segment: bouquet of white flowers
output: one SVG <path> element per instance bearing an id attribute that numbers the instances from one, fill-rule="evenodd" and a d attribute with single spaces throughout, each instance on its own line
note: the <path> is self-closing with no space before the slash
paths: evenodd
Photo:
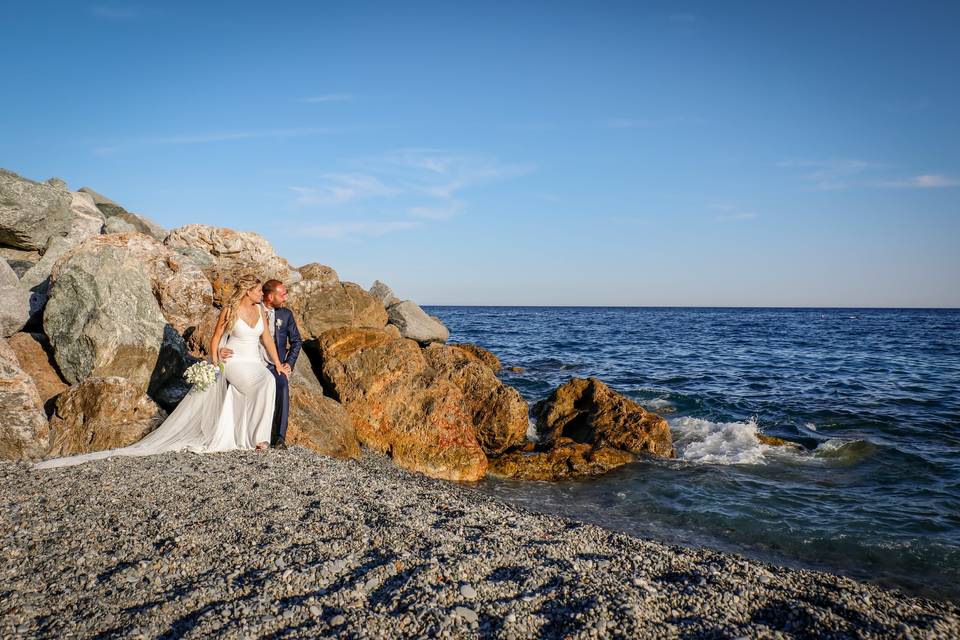
<path id="1" fill-rule="evenodd" d="M 206 361 L 199 361 L 189 367 L 184 373 L 184 378 L 193 385 L 190 391 L 205 391 L 209 386 L 215 382 L 218 374 L 222 372 L 222 363 L 218 366 Z"/>

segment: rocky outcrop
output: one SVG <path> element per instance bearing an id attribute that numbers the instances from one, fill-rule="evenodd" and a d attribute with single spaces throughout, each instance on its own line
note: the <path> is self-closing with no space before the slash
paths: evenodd
<path id="1" fill-rule="evenodd" d="M 662 417 L 645 410 L 638 404 L 611 389 L 598 378 L 574 378 L 559 387 L 546 399 L 535 404 L 531 410 L 536 419 L 537 441 L 533 451 L 512 450 L 490 462 L 490 474 L 522 479 L 557 480 L 601 474 L 635 459 L 639 453 L 665 457 L 675 457 L 669 425 Z"/>
<path id="2" fill-rule="evenodd" d="M 196 362 L 197 358 L 192 355 L 186 342 L 169 323 L 165 328 L 156 363 L 146 393 L 165 410 L 171 412 L 188 393 L 191 385 L 184 379 L 183 375 L 187 368 Z"/>
<path id="3" fill-rule="evenodd" d="M 394 336 L 382 329 L 342 327 L 324 332 L 317 341 L 324 385 L 345 407 L 352 417 L 359 441 L 377 451 L 389 454 L 399 466 L 435 477 L 456 480 L 479 480 L 486 473 L 487 461 L 472 429 L 472 418 L 466 408 L 462 392 L 456 385 L 444 379 L 430 366 L 416 342 Z"/>
<path id="4" fill-rule="evenodd" d="M 18 333 L 8 338 L 8 344 L 15 354 L 21 367 L 35 383 L 42 404 L 48 417 L 53 413 L 53 400 L 69 387 L 57 371 L 50 347 L 49 342 L 43 334 Z"/>
<path id="5" fill-rule="evenodd" d="M 95 263 L 100 255 L 122 256 L 126 262 L 139 264 L 138 268 L 147 279 L 155 299 L 159 305 L 164 318 L 178 333 L 183 334 L 200 324 L 212 306 L 213 290 L 201 269 L 182 255 L 171 250 L 151 237 L 138 233 L 113 235 L 104 235 L 91 238 L 64 254 L 51 273 L 51 279 L 55 281 L 65 265 L 78 260 L 83 256 L 85 261 Z"/>
<path id="6" fill-rule="evenodd" d="M 230 229 L 198 224 L 191 224 L 172 230 L 164 241 L 166 246 L 186 255 L 185 251 L 194 251 L 202 257 L 197 263 L 213 286 L 214 303 L 221 307 L 232 293 L 232 287 L 242 274 L 252 273 L 264 280 L 274 278 L 288 285 L 300 280 L 300 275 L 292 269 L 287 261 L 275 253 L 273 247 L 260 235 L 250 232 L 240 232 Z M 209 262 L 208 266 L 203 266 L 202 262 Z"/>
<path id="7" fill-rule="evenodd" d="M 48 297 L 50 275 L 56 262 L 68 251 L 90 237 L 99 235 L 104 225 L 104 217 L 96 207 L 88 194 L 76 192 L 71 194 L 71 227 L 66 236 L 54 236 L 50 238 L 41 258 L 30 267 L 21 277 L 21 286 L 29 292 L 29 300 L 31 324 L 39 320 Z"/>
<path id="8" fill-rule="evenodd" d="M 160 242 L 165 240 L 167 233 L 165 229 L 148 218 L 139 214 L 131 213 L 114 201 L 84 186 L 78 191 L 90 199 L 105 218 L 105 233 L 128 233 L 133 232 L 142 233 L 151 237 Z"/>
<path id="9" fill-rule="evenodd" d="M 317 263 L 310 263 L 300 267 L 298 271 L 303 280 L 309 280 L 329 284 L 339 282 L 339 277 L 336 271 L 331 267 Z"/>
<path id="10" fill-rule="evenodd" d="M 18 276 L 5 260 L 0 259 L 0 337 L 7 337 L 21 330 L 29 319 L 30 307 L 29 303 L 30 295 L 21 285 Z"/>
<path id="11" fill-rule="evenodd" d="M 289 294 L 287 306 L 295 315 L 300 332 L 304 340 L 313 340 L 319 338 L 326 330 L 343 327 L 383 328 L 387 322 L 387 314 L 380 303 L 356 284 L 348 282 L 325 283 L 321 281 L 305 280 L 286 287 Z"/>
<path id="12" fill-rule="evenodd" d="M 516 389 L 505 385 L 498 379 L 491 368 L 461 348 L 438 344 L 432 344 L 422 351 L 427 361 L 437 372 L 440 378 L 452 382 L 461 390 L 467 410 L 471 417 L 474 432 L 485 453 L 489 456 L 496 456 L 513 447 L 521 445 L 525 440 L 529 423 L 527 403 Z"/>
<path id="13" fill-rule="evenodd" d="M 51 236 L 65 236 L 70 229 L 72 215 L 70 209 L 72 198 L 62 182 L 53 184 L 36 182 L 25 179 L 12 172 L 0 168 L 0 244 L 21 249 L 40 251 L 44 249 Z"/>
<path id="14" fill-rule="evenodd" d="M 495 373 L 499 372 L 501 368 L 501 362 L 497 356 L 484 348 L 472 343 L 454 343 L 449 346 L 463 350 L 470 358 L 487 366 Z"/>
<path id="15" fill-rule="evenodd" d="M 759 443 L 769 446 L 774 446 L 792 448 L 800 450 L 805 449 L 801 444 L 777 437 L 757 432 L 756 437 Z"/>
<path id="16" fill-rule="evenodd" d="M 291 445 L 300 445 L 327 456 L 339 458 L 357 458 L 360 454 L 360 449 L 351 417 L 342 404 L 331 398 L 325 396 L 321 385 L 314 374 L 305 356 L 300 361 L 290 380 L 290 409 L 286 442 Z"/>
<path id="17" fill-rule="evenodd" d="M 388 308 L 394 304 L 401 302 L 401 300 L 395 296 L 393 290 L 387 285 L 379 280 L 375 280 L 368 292 L 372 296 L 380 301 L 384 308 Z"/>
<path id="18" fill-rule="evenodd" d="M 56 362 L 65 379 L 74 385 L 91 376 L 121 376 L 131 381 L 140 395 L 146 391 L 155 366 L 163 338 L 166 321 L 154 296 L 141 253 L 129 249 L 128 238 L 153 241 L 137 233 L 130 236 L 103 236 L 91 239 L 67 253 L 54 269 L 49 300 L 44 311 L 43 326 L 53 348 Z"/>
<path id="19" fill-rule="evenodd" d="M 126 446 L 140 440 L 162 423 L 167 415 L 134 384 L 122 377 L 91 377 L 72 387 L 60 395 L 56 403 L 56 412 L 50 423 L 51 456 L 80 454 Z"/>
<path id="20" fill-rule="evenodd" d="M 557 388 L 548 398 L 535 404 L 532 411 L 537 421 L 536 429 L 539 442 L 550 443 L 560 437 L 567 437 L 578 443 L 588 443 L 597 447 L 608 446 L 635 454 L 644 453 L 665 457 L 675 457 L 669 425 L 661 416 L 647 411 L 637 403 L 616 392 L 596 377 L 584 378 L 574 378 Z"/>
<path id="21" fill-rule="evenodd" d="M 596 448 L 589 444 L 578 443 L 569 438 L 559 438 L 550 449 L 544 452 L 535 452 L 513 451 L 499 457 L 489 459 L 489 475 L 524 480 L 554 481 L 602 475 L 615 468 L 636 460 L 632 453 L 609 447 Z"/>
<path id="22" fill-rule="evenodd" d="M 449 337 L 449 330 L 440 322 L 427 314 L 413 301 L 409 300 L 394 304 L 387 309 L 390 324 L 397 326 L 403 336 L 414 340 L 422 344 L 433 342 L 445 342 Z"/>
<path id="23" fill-rule="evenodd" d="M 21 367 L 15 351 L 10 347 L 5 339 L 0 338 L 0 458 L 16 460 L 26 458 L 35 458 L 41 456 L 48 446 L 48 426 L 42 400 L 33 380 L 27 372 Z"/>

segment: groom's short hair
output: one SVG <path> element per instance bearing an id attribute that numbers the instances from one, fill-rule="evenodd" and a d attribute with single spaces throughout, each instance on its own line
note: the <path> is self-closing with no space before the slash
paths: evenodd
<path id="1" fill-rule="evenodd" d="M 264 295 L 268 295 L 272 293 L 279 287 L 283 285 L 281 281 L 274 279 L 268 279 L 262 286 L 262 291 Z"/>

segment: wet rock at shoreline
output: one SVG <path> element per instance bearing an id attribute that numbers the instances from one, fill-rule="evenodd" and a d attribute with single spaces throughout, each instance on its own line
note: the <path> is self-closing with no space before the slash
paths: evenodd
<path id="1" fill-rule="evenodd" d="M 516 389 L 503 384 L 487 364 L 469 351 L 459 347 L 432 343 L 422 351 L 427 361 L 438 373 L 440 377 L 454 383 L 462 392 L 467 410 L 471 416 L 475 434 L 487 456 L 494 456 L 524 442 L 529 424 L 529 411 L 527 403 Z"/>
<path id="2" fill-rule="evenodd" d="M 535 452 L 512 451 L 499 457 L 491 457 L 489 461 L 489 475 L 525 480 L 553 481 L 602 475 L 615 468 L 636 460 L 632 453 L 609 447 L 596 448 L 589 444 L 578 443 L 569 438 L 560 437 L 547 451 Z"/>

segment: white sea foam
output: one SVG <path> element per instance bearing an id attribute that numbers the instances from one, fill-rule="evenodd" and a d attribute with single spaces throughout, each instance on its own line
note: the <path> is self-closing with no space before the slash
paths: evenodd
<path id="1" fill-rule="evenodd" d="M 669 421 L 679 459 L 691 462 L 715 464 L 759 464 L 765 462 L 765 455 L 772 447 L 760 443 L 757 439 L 758 428 L 755 418 L 745 422 L 714 422 L 700 418 L 682 417 Z"/>
<path id="2" fill-rule="evenodd" d="M 526 437 L 529 442 L 538 442 L 538 438 L 537 434 L 536 423 L 533 419 L 528 418 L 528 427 L 526 433 Z"/>

